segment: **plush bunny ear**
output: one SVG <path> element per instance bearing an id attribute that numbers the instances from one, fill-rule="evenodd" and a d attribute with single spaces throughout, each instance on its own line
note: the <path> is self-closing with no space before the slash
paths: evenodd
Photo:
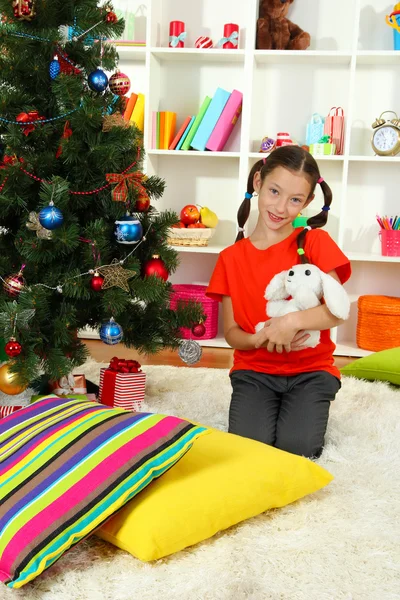
<path id="1" fill-rule="evenodd" d="M 322 285 L 323 289 L 323 296 L 327 307 L 333 315 L 340 319 L 345 320 L 349 317 L 350 307 L 350 301 L 346 292 L 341 284 L 331 276 L 321 272 Z"/>
<path id="2" fill-rule="evenodd" d="M 265 295 L 265 299 L 269 301 L 274 300 L 284 300 L 290 296 L 286 290 L 286 285 L 287 271 L 283 271 L 273 277 L 266 289 Z"/>

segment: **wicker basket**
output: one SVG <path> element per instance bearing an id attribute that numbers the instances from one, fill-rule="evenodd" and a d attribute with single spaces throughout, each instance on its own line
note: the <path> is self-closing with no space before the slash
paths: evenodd
<path id="1" fill-rule="evenodd" d="M 194 228 L 169 228 L 168 233 L 168 244 L 176 246 L 207 246 L 209 241 L 215 233 L 215 228 L 198 229 Z"/>
<path id="2" fill-rule="evenodd" d="M 218 301 L 208 298 L 205 294 L 206 286 L 187 284 L 182 284 L 178 285 L 172 285 L 174 292 L 171 297 L 170 307 L 174 309 L 176 308 L 178 301 L 194 301 L 202 304 L 204 313 L 207 317 L 205 321 L 204 320 L 205 331 L 204 335 L 200 337 L 194 337 L 190 329 L 188 328 L 181 328 L 181 332 L 182 338 L 187 339 L 193 338 L 196 339 L 212 339 L 216 337 L 218 330 L 218 315 L 219 305 Z"/>
<path id="3" fill-rule="evenodd" d="M 395 297 L 371 295 L 359 296 L 358 303 L 357 346 L 363 349 L 375 352 L 400 346 L 400 298 Z"/>

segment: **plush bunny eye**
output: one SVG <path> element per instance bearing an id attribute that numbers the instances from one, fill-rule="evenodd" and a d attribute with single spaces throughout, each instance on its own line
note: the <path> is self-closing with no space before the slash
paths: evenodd
<path id="1" fill-rule="evenodd" d="M 306 277 L 307 276 L 310 276 L 311 274 L 311 272 L 308 268 L 305 272 Z"/>
<path id="2" fill-rule="evenodd" d="M 293 276 L 294 275 L 294 271 L 292 270 L 290 270 L 288 274 L 289 276 Z"/>

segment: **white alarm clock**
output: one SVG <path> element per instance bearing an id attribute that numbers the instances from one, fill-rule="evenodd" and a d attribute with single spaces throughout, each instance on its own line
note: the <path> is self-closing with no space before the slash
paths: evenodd
<path id="1" fill-rule="evenodd" d="M 382 156 L 394 156 L 400 152 L 400 120 L 394 111 L 385 111 L 380 116 L 372 125 L 374 130 L 371 141 L 372 147 L 375 153 Z M 389 120 L 382 119 L 382 115 L 389 112 L 395 114 L 396 118 Z"/>

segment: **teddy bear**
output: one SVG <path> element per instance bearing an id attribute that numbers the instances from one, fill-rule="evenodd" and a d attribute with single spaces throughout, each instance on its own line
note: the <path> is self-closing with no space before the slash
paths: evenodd
<path id="1" fill-rule="evenodd" d="M 295 265 L 295 266 L 274 276 L 265 291 L 265 298 L 268 302 L 266 310 L 268 317 L 279 317 L 289 313 L 316 307 L 320 305 L 323 297 L 329 311 L 338 318 L 344 320 L 348 318 L 350 310 L 350 300 L 344 288 L 334 278 L 320 270 L 317 266 L 307 263 Z M 315 348 L 320 341 L 320 331 L 306 331 L 310 336 L 303 346 Z M 266 323 L 261 321 L 255 328 L 256 332 L 260 331 Z"/>
<path id="2" fill-rule="evenodd" d="M 268 50 L 306 50 L 310 45 L 310 35 L 295 24 L 286 18 L 290 7 L 294 0 L 260 0 L 259 13 L 259 18 L 257 24 L 257 49 Z"/>

